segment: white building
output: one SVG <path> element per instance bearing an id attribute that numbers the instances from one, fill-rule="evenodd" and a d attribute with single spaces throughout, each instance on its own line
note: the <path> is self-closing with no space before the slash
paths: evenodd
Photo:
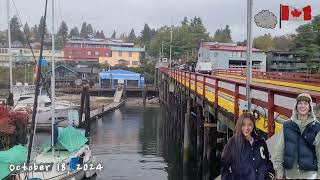
<path id="1" fill-rule="evenodd" d="M 32 53 L 30 49 L 26 48 L 12 48 L 12 61 L 15 65 L 15 63 L 24 62 L 34 62 L 33 54 Z M 0 48 L 0 66 L 3 66 L 8 67 L 9 65 L 9 52 L 8 48 Z M 43 57 L 49 61 L 50 63 L 52 55 L 51 50 L 43 50 Z M 56 50 L 55 53 L 56 60 L 64 60 L 64 52 L 60 50 Z M 40 55 L 40 50 L 38 49 L 33 49 L 33 52 L 36 58 L 37 61 Z"/>
<path id="2" fill-rule="evenodd" d="M 201 72 L 210 72 L 213 70 L 221 69 L 238 68 L 246 68 L 246 46 L 238 46 L 233 43 L 221 43 L 203 42 L 200 47 L 198 54 L 198 61 L 196 67 L 196 71 Z M 265 72 L 266 70 L 266 53 L 261 50 L 253 48 L 252 51 L 252 67 L 255 69 L 259 69 Z"/>

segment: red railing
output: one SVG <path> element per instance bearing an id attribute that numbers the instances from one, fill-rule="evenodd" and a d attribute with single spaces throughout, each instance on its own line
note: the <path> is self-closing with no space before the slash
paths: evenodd
<path id="1" fill-rule="evenodd" d="M 179 70 L 165 68 L 161 68 L 160 72 L 167 75 L 172 78 L 180 81 L 178 82 L 184 82 L 185 85 L 188 80 L 188 87 L 191 91 L 191 83 L 195 85 L 195 91 L 194 91 L 197 96 L 201 95 L 197 90 L 198 85 L 202 85 L 202 96 L 206 98 L 206 91 L 210 91 L 207 87 L 215 90 L 211 91 L 214 95 L 215 99 L 213 103 L 214 108 L 219 106 L 218 97 L 219 92 L 222 92 L 234 97 L 234 121 L 238 120 L 239 114 L 239 100 L 246 100 L 246 96 L 240 93 L 240 87 L 246 87 L 246 84 L 238 81 L 227 79 L 220 77 L 190 72 Z M 280 90 L 276 88 L 269 88 L 262 86 L 250 85 L 251 89 L 266 93 L 268 94 L 267 101 L 264 101 L 256 98 L 252 98 L 252 103 L 263 108 L 268 110 L 268 137 L 272 136 L 274 133 L 274 113 L 278 113 L 287 117 L 291 116 L 292 112 L 291 108 L 285 107 L 275 104 L 275 97 L 276 95 L 295 99 L 299 93 L 303 93 L 303 90 L 292 91 L 288 90 Z M 222 82 L 234 85 L 234 90 L 230 90 L 226 88 L 219 86 L 219 82 Z M 320 103 L 320 93 L 315 93 L 310 95 L 315 103 Z"/>
<path id="2" fill-rule="evenodd" d="M 301 82 L 306 84 L 320 86 L 320 74 L 315 74 L 299 73 L 279 72 L 262 72 L 258 70 L 253 70 L 252 73 L 252 77 L 255 78 L 262 79 L 275 80 L 289 82 L 294 82 L 298 83 Z M 246 76 L 246 69 L 218 69 L 220 70 L 216 70 L 211 74 L 216 75 L 222 74 L 231 75 L 242 76 Z"/>

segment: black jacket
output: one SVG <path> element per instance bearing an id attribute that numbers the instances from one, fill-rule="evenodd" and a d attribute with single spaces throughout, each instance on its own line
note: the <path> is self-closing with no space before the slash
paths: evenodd
<path id="1" fill-rule="evenodd" d="M 271 162 L 267 146 L 264 140 L 258 137 L 254 137 L 254 141 L 252 146 L 248 140 L 244 140 L 244 144 L 241 153 L 240 164 L 237 168 L 231 157 L 232 150 L 233 152 L 235 148 L 234 136 L 229 141 L 225 148 L 221 161 L 221 180 L 261 180 L 272 179 L 274 176 L 274 171 L 272 162 Z"/>

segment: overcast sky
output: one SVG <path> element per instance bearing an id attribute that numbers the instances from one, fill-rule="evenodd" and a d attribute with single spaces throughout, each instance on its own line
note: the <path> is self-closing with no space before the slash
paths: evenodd
<path id="1" fill-rule="evenodd" d="M 206 28 L 211 35 L 219 28 L 224 28 L 226 24 L 230 25 L 233 41 L 240 41 L 246 39 L 246 10 L 247 0 L 55 0 L 56 12 L 56 26 L 61 23 L 62 19 L 66 21 L 70 29 L 75 26 L 81 27 L 83 21 L 91 23 L 95 30 L 103 30 L 107 37 L 111 36 L 114 29 L 119 33 L 129 33 L 132 27 L 138 35 L 142 29 L 145 22 L 152 28 L 157 28 L 162 26 L 171 24 L 171 18 L 174 25 L 178 25 L 184 16 L 191 18 L 195 16 L 201 17 Z M 301 8 L 307 5 L 311 5 L 312 9 L 312 16 L 320 14 L 320 0 L 254 0 L 253 5 L 253 16 L 262 10 L 271 10 L 279 19 L 279 3 L 293 6 L 297 8 Z M 40 18 L 44 11 L 45 0 L 14 0 L 20 14 L 23 23 L 28 22 L 29 26 L 39 23 Z M 307 22 L 283 22 L 280 30 L 278 25 L 274 30 L 263 29 L 253 24 L 253 36 L 257 36 L 266 33 L 270 33 L 273 35 L 280 35 L 290 33 L 294 33 L 296 28 L 300 25 Z M 6 9 L 6 0 L 0 0 L 0 30 L 6 29 L 7 14 Z M 51 0 L 49 0 L 49 7 L 48 26 L 50 31 L 51 25 Z M 11 2 L 11 15 L 16 14 L 13 4 Z"/>

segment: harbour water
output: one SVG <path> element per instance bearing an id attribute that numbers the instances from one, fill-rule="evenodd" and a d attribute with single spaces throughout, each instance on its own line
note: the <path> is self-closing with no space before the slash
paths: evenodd
<path id="1" fill-rule="evenodd" d="M 166 113 L 160 106 L 156 107 L 148 107 L 144 108 L 139 106 L 132 107 L 128 106 L 124 106 L 112 112 L 108 113 L 101 118 L 91 123 L 91 146 L 93 150 L 93 154 L 97 159 L 104 167 L 102 171 L 98 173 L 97 179 L 102 180 L 178 180 L 182 179 L 181 152 L 177 143 L 170 142 L 166 142 L 168 138 L 163 138 L 164 133 L 163 122 L 168 117 Z M 49 135 L 37 133 L 36 144 L 39 144 L 45 141 Z"/>

